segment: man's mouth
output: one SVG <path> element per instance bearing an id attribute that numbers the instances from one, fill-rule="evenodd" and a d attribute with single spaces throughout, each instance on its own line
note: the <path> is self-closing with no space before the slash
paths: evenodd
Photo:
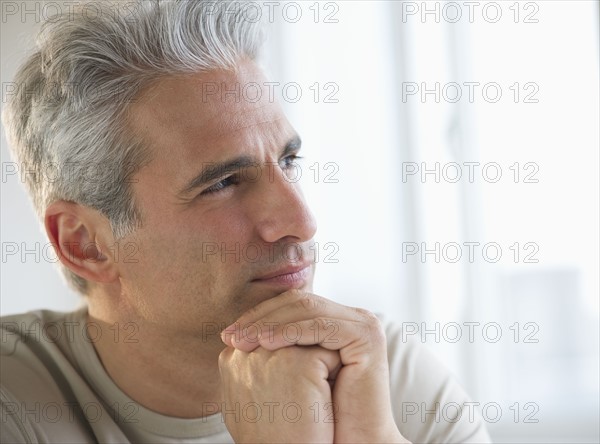
<path id="1" fill-rule="evenodd" d="M 281 285 L 290 286 L 293 288 L 299 288 L 306 282 L 310 276 L 312 262 L 292 266 L 286 266 L 265 274 L 252 280 L 252 282 L 257 283 L 275 285 Z"/>

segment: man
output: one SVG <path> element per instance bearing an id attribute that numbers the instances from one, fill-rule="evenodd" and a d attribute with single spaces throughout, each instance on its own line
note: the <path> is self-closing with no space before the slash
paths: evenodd
<path id="1" fill-rule="evenodd" d="M 343 306 L 311 293 L 315 266 L 311 248 L 316 225 L 297 183 L 287 178 L 300 149 L 300 139 L 276 102 L 265 91 L 267 80 L 255 60 L 261 43 L 261 27 L 224 3 L 144 1 L 108 6 L 90 18 L 83 11 L 50 20 L 42 30 L 38 47 L 16 76 L 21 90 L 8 104 L 2 118 L 17 159 L 29 170 L 40 172 L 51 164 L 61 173 L 53 182 L 29 175 L 27 186 L 69 281 L 86 297 L 86 307 L 69 314 L 40 311 L 2 319 L 2 441 L 9 442 L 483 442 L 490 440 L 479 418 L 462 410 L 469 399 L 424 349 L 400 342 L 398 330 L 365 310 Z M 439 407 L 452 403 L 461 411 L 451 418 L 440 418 Z M 249 96 L 237 93 L 250 84 L 260 93 Z M 226 252 L 245 250 L 243 257 Z"/>

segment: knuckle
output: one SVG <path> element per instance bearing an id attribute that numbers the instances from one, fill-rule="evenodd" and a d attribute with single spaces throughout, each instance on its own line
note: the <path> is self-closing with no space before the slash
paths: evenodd
<path id="1" fill-rule="evenodd" d="M 328 318 L 320 316 L 315 318 L 314 318 L 313 322 L 315 323 L 313 324 L 315 328 L 321 330 L 325 330 L 330 329 L 331 325 L 335 323 L 335 321 L 329 318 Z"/>
<path id="2" fill-rule="evenodd" d="M 317 309 L 318 305 L 319 305 L 317 300 L 313 297 L 309 295 L 305 295 L 300 298 L 297 303 L 299 307 L 307 311 L 311 311 L 311 312 Z"/>
<path id="3" fill-rule="evenodd" d="M 384 331 L 383 326 L 380 319 L 376 315 L 370 311 L 362 308 L 356 308 L 357 312 L 361 315 L 364 321 L 363 325 L 364 325 L 366 331 L 371 338 L 377 342 L 385 342 L 385 335 Z"/>
<path id="4" fill-rule="evenodd" d="M 307 293 L 303 290 L 296 288 L 294 288 L 289 290 L 288 289 L 287 293 L 293 296 L 301 296 Z"/>
<path id="5" fill-rule="evenodd" d="M 220 370 L 224 370 L 228 366 L 230 362 L 232 357 L 233 351 L 231 347 L 227 347 L 219 354 L 218 361 L 218 365 Z"/>
<path id="6" fill-rule="evenodd" d="M 287 298 L 291 303 L 291 301 L 299 299 L 307 295 L 308 294 L 304 291 L 300 289 L 289 289 L 280 296 Z"/>
<path id="7" fill-rule="evenodd" d="M 374 318 L 376 319 L 369 325 L 369 332 L 371 337 L 374 342 L 380 345 L 386 345 L 386 339 L 385 332 L 383 326 L 378 318 Z"/>
<path id="8" fill-rule="evenodd" d="M 362 317 L 367 321 L 373 322 L 374 321 L 378 320 L 377 316 L 370 311 L 366 309 L 358 307 L 354 307 L 355 311 Z"/>
<path id="9" fill-rule="evenodd" d="M 299 298 L 296 303 L 298 307 L 307 311 L 314 312 L 321 310 L 326 306 L 327 301 L 323 298 L 313 294 L 307 293 L 303 293 Z"/>

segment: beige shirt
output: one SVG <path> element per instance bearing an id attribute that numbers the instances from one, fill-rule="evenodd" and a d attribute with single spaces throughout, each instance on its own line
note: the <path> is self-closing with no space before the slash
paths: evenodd
<path id="1" fill-rule="evenodd" d="M 37 443 L 233 443 L 220 413 L 194 419 L 168 417 L 145 408 L 128 397 L 109 377 L 96 354 L 92 338 L 85 329 L 86 307 L 73 312 L 62 313 L 45 310 L 0 318 L 0 396 L 1 405 L 0 442 Z M 394 417 L 401 433 L 412 442 L 463 442 L 482 443 L 491 442 L 482 419 L 452 376 L 422 344 L 402 338 L 400 326 L 385 322 Z"/>

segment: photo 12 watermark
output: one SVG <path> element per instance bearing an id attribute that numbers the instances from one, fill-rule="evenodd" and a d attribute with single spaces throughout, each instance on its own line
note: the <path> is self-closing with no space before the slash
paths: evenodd
<path id="1" fill-rule="evenodd" d="M 539 244 L 531 241 L 506 243 L 492 241 L 482 242 L 477 241 L 449 242 L 418 242 L 404 241 L 402 245 L 402 263 L 412 262 L 429 263 L 446 263 L 450 264 L 463 263 L 499 263 L 504 257 L 504 262 L 512 263 L 535 264 L 540 262 L 538 255 L 540 248 Z"/>
<path id="2" fill-rule="evenodd" d="M 402 182 L 441 183 L 457 183 L 461 182 L 476 183 L 497 183 L 501 181 L 516 183 L 532 184 L 539 183 L 538 174 L 540 170 L 539 164 L 535 162 L 515 162 L 511 164 L 504 164 L 493 161 L 486 162 L 470 161 L 462 162 L 402 162 Z"/>
<path id="3" fill-rule="evenodd" d="M 47 423 L 76 423 L 83 417 L 90 423 L 96 423 L 108 417 L 117 423 L 139 423 L 137 416 L 141 407 L 136 402 L 130 401 L 122 403 L 116 402 L 112 403 L 107 410 L 100 402 L 92 401 L 81 403 L 74 401 L 63 401 L 37 402 L 29 403 L 12 401 L 3 399 L 0 423 L 3 427 L 9 420 L 13 421 L 17 419 L 22 423 L 32 423 L 36 424 Z"/>
<path id="4" fill-rule="evenodd" d="M 477 321 L 464 321 L 460 322 L 401 322 L 401 343 L 417 340 L 423 343 L 429 342 L 454 344 L 459 343 L 497 343 L 501 341 L 517 344 L 536 344 L 540 342 L 538 335 L 541 326 L 536 322 L 515 322 L 510 325 L 494 321 L 481 322 Z"/>
<path id="5" fill-rule="evenodd" d="M 540 3 L 528 1 L 502 1 L 498 2 L 462 1 L 401 1 L 401 17 L 402 23 L 418 22 L 423 23 L 484 23 L 494 24 L 504 21 L 509 21 L 513 23 L 534 24 L 539 23 Z"/>
<path id="6" fill-rule="evenodd" d="M 535 424 L 539 422 L 537 415 L 540 410 L 538 403 L 534 402 L 515 402 L 511 404 L 506 404 L 493 401 L 484 402 L 468 401 L 462 403 L 452 402 L 439 402 L 429 403 L 421 401 L 410 401 L 402 403 L 401 409 L 403 422 L 407 422 L 410 418 L 417 418 L 422 423 L 448 423 L 452 424 L 462 420 L 471 423 L 475 423 L 477 414 L 481 416 L 486 423 L 497 423 L 507 414 L 511 421 L 515 423 Z"/>
<path id="7" fill-rule="evenodd" d="M 136 242 L 130 241 L 120 242 L 118 241 L 107 247 L 102 252 L 95 242 L 78 243 L 80 242 L 63 242 L 63 248 L 61 251 L 65 258 L 71 262 L 83 259 L 88 262 L 97 263 L 103 259 L 102 254 L 110 254 L 111 260 L 115 263 L 127 263 L 131 264 L 138 263 L 139 246 Z M 10 263 L 59 263 L 60 259 L 56 251 L 56 245 L 51 242 L 28 242 L 4 241 L 1 245 L 1 260 L 3 264 Z"/>
<path id="8" fill-rule="evenodd" d="M 510 101 L 514 103 L 533 104 L 539 103 L 538 95 L 540 88 L 537 83 L 531 81 L 502 83 L 494 81 L 490 81 L 483 83 L 477 81 L 457 82 L 422 82 L 408 81 L 402 83 L 402 103 L 412 102 L 429 103 L 449 103 L 453 104 L 461 102 L 476 103 L 496 103 Z"/>
<path id="9" fill-rule="evenodd" d="M 134 24 L 138 23 L 145 7 L 151 6 L 153 2 L 148 3 L 124 0 L 120 1 L 103 1 L 99 0 L 89 1 L 13 1 L 7 0 L 1 2 L 1 19 L 4 24 L 14 21 L 25 23 L 57 22 L 58 20 L 73 21 L 76 15 L 86 21 L 91 21 L 109 17 Z M 340 10 L 344 2 L 325 1 L 225 1 L 216 0 L 202 2 L 206 15 L 212 15 L 219 14 L 225 17 L 233 17 L 238 21 L 272 23 L 280 21 L 290 24 L 306 22 L 329 25 L 339 23 L 341 15 Z"/>
<path id="10" fill-rule="evenodd" d="M 0 324 L 0 356 L 11 356 L 16 352 L 19 346 L 27 346 L 34 343 L 56 344 L 60 342 L 70 344 L 80 340 L 92 344 L 104 339 L 114 343 L 139 344 L 139 325 L 133 321 L 122 323 L 117 322 L 107 325 L 92 321 L 84 321 L 68 320 L 44 323 L 7 320 L 3 320 Z"/>

